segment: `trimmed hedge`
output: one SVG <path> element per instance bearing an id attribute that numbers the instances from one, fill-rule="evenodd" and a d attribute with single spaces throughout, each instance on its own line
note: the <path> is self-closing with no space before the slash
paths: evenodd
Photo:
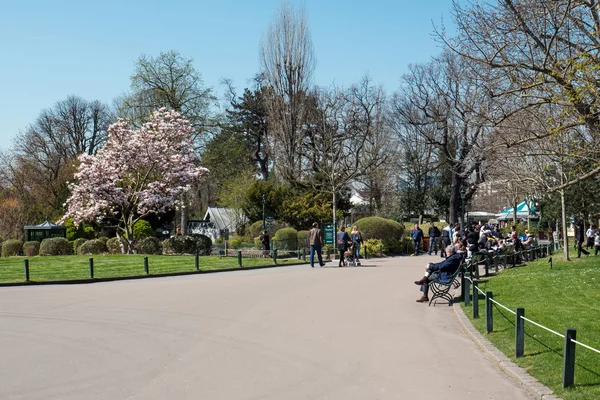
<path id="1" fill-rule="evenodd" d="M 87 242 L 87 239 L 83 238 L 78 238 L 73 241 L 73 246 L 74 254 L 79 254 L 78 250 L 81 245 L 86 242 Z"/>
<path id="2" fill-rule="evenodd" d="M 273 238 L 273 245 L 274 249 L 283 250 L 297 250 L 298 246 L 298 231 L 292 228 L 283 228 L 278 230 Z"/>
<path id="3" fill-rule="evenodd" d="M 2 257 L 6 257 L 17 256 L 21 253 L 23 242 L 19 240 L 14 239 L 10 239 L 5 241 L 2 243 Z"/>
<path id="4" fill-rule="evenodd" d="M 372 239 L 394 239 L 398 240 L 402 239 L 404 232 L 404 227 L 399 223 L 393 220 L 386 219 L 379 217 L 367 217 L 358 220 L 353 224 L 358 227 L 362 234 L 363 240 Z M 351 230 L 351 226 L 347 231 L 350 235 Z"/>
<path id="5" fill-rule="evenodd" d="M 103 254 L 108 252 L 107 246 L 103 240 L 99 239 L 95 239 L 84 242 L 78 249 L 78 254 L 86 255 L 90 255 Z"/>
<path id="6" fill-rule="evenodd" d="M 163 254 L 167 255 L 182 254 L 190 254 L 209 255 L 212 250 L 212 240 L 204 235 L 199 234 L 191 236 L 178 236 L 172 237 L 163 241 Z"/>
<path id="7" fill-rule="evenodd" d="M 50 238 L 44 239 L 41 243 L 39 253 L 40 256 L 70 255 L 74 254 L 73 253 L 73 247 L 71 243 L 65 238 Z"/>
<path id="8" fill-rule="evenodd" d="M 113 254 L 122 254 L 122 250 L 117 237 L 112 237 L 114 238 L 111 238 L 106 241 L 106 245 L 108 253 Z"/>
<path id="9" fill-rule="evenodd" d="M 161 243 L 159 239 L 155 237 L 145 237 L 136 242 L 134 246 L 136 253 L 141 254 L 162 254 L 162 248 Z"/>
<path id="10" fill-rule="evenodd" d="M 23 254 L 28 257 L 32 257 L 37 256 L 39 255 L 40 243 L 39 241 L 28 241 L 23 244 Z"/>

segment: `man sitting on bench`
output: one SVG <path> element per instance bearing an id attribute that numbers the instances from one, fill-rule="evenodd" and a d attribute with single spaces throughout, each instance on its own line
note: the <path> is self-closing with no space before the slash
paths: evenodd
<path id="1" fill-rule="evenodd" d="M 421 303 L 429 301 L 428 295 L 429 291 L 429 283 L 433 282 L 448 281 L 451 277 L 458 269 L 462 262 L 463 254 L 457 254 L 453 245 L 448 245 L 445 250 L 448 258 L 439 263 L 428 263 L 424 277 L 420 280 L 413 283 L 421 286 L 420 290 L 423 292 L 423 296 L 416 301 Z"/>

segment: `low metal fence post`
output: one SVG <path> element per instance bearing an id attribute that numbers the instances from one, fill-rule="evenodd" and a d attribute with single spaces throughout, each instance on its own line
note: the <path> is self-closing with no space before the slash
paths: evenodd
<path id="1" fill-rule="evenodd" d="M 304 248 L 303 247 L 302 252 L 303 261 L 306 262 L 306 248 Z"/>
<path id="2" fill-rule="evenodd" d="M 471 301 L 471 282 L 469 279 L 465 278 L 464 280 L 465 286 L 465 293 L 464 302 L 465 306 L 466 306 L 470 305 Z"/>
<path id="3" fill-rule="evenodd" d="M 272 252 L 274 264 L 277 265 L 277 249 L 276 249 Z"/>
<path id="4" fill-rule="evenodd" d="M 90 279 L 94 279 L 94 263 L 93 258 L 89 258 L 89 265 Z"/>
<path id="5" fill-rule="evenodd" d="M 486 292 L 486 330 L 488 334 L 492 332 L 493 332 L 493 305 L 492 301 L 493 297 L 493 293 L 491 291 L 487 291 L 489 292 Z"/>
<path id="6" fill-rule="evenodd" d="M 300 260 L 301 260 L 300 248 L 298 248 L 297 251 L 297 259 Z"/>
<path id="7" fill-rule="evenodd" d="M 331 260 L 330 255 L 330 249 L 328 246 L 326 249 L 326 260 L 329 261 Z"/>
<path id="8" fill-rule="evenodd" d="M 572 341 L 576 339 L 576 330 L 572 328 L 567 328 L 565 333 L 564 352 L 563 377 L 563 388 L 571 387 L 574 383 L 575 361 L 575 350 L 576 344 Z"/>
<path id="9" fill-rule="evenodd" d="M 25 282 L 29 282 L 30 280 L 29 266 L 29 262 L 26 258 L 24 261 L 24 268 Z"/>
<path id="10" fill-rule="evenodd" d="M 196 253 L 195 258 L 195 267 L 197 271 L 201 270 L 199 268 L 199 255 L 200 254 Z"/>
<path id="11" fill-rule="evenodd" d="M 515 355 L 517 358 L 524 356 L 524 328 L 525 320 L 523 319 L 524 315 L 524 308 L 516 308 L 515 334 L 516 343 L 515 350 Z"/>
<path id="12" fill-rule="evenodd" d="M 146 274 L 149 274 L 149 268 L 148 261 L 148 257 L 144 257 L 144 269 Z"/>
<path id="13" fill-rule="evenodd" d="M 240 250 L 238 250 L 237 255 L 238 266 L 241 268 L 242 266 L 243 268 L 242 261 L 242 251 Z"/>
<path id="14" fill-rule="evenodd" d="M 478 281 L 477 279 L 473 279 L 473 291 L 472 289 L 473 295 L 473 299 L 472 316 L 475 320 L 475 318 L 479 318 L 479 303 L 478 305 L 479 298 L 478 285 Z"/>

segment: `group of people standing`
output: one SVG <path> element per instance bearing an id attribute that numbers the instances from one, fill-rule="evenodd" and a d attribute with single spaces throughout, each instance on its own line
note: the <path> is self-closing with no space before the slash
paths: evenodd
<path id="1" fill-rule="evenodd" d="M 350 234 L 346 233 L 346 226 L 341 226 L 336 238 L 336 248 L 339 252 L 339 262 L 338 267 L 346 266 L 345 255 L 350 249 L 351 255 L 356 261 L 358 266 L 360 263 L 360 248 L 363 241 L 362 235 L 357 226 L 353 226 Z M 319 227 L 318 223 L 314 222 L 308 236 L 308 243 L 310 247 L 310 256 L 309 258 L 310 266 L 314 268 L 314 255 L 316 253 L 320 268 L 324 266 L 322 258 L 322 249 L 325 244 L 322 231 Z"/>

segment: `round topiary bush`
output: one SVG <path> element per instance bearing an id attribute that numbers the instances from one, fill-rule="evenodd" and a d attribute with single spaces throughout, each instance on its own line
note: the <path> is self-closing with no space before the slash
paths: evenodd
<path id="1" fill-rule="evenodd" d="M 262 224 L 262 220 L 255 222 L 246 229 L 246 235 L 250 238 L 258 237 L 263 233 Z M 273 221 L 270 228 L 266 229 L 269 235 L 273 237 L 275 232 L 282 228 L 286 227 L 284 223 L 277 221 Z"/>
<path id="2" fill-rule="evenodd" d="M 23 246 L 23 242 L 19 240 L 14 239 L 10 239 L 5 241 L 2 243 L 2 257 L 5 257 L 18 256 L 21 252 Z"/>
<path id="3" fill-rule="evenodd" d="M 155 233 L 151 225 L 148 221 L 144 220 L 139 220 L 134 224 L 133 229 L 133 237 L 138 240 L 142 238 L 149 237 L 154 237 Z"/>
<path id="4" fill-rule="evenodd" d="M 273 248 L 279 250 L 297 250 L 298 246 L 298 231 L 292 228 L 283 228 L 278 230 L 273 238 Z"/>
<path id="5" fill-rule="evenodd" d="M 354 223 L 361 232 L 364 240 L 371 239 L 383 239 L 390 238 L 399 240 L 403 238 L 404 229 L 402 225 L 395 221 L 378 217 L 367 217 L 358 220 Z M 350 234 L 351 227 L 346 231 Z"/>
<path id="6" fill-rule="evenodd" d="M 23 244 L 23 254 L 27 257 L 31 257 L 38 256 L 39 254 L 40 242 L 38 241 L 28 241 Z"/>
<path id="7" fill-rule="evenodd" d="M 308 236 L 310 231 L 306 230 L 300 230 L 299 232 L 298 230 L 297 237 L 298 245 L 301 247 L 307 247 L 309 246 L 308 241 Z"/>
<path id="8" fill-rule="evenodd" d="M 108 252 L 107 246 L 103 240 L 98 239 L 94 239 L 84 242 L 78 249 L 78 254 L 87 255 L 103 254 Z"/>
<path id="9" fill-rule="evenodd" d="M 46 256 L 69 255 L 73 255 L 73 247 L 71 243 L 65 238 L 47 238 L 49 239 L 44 239 L 41 243 L 39 251 L 39 256 Z"/>
<path id="10" fill-rule="evenodd" d="M 162 247 L 161 243 L 159 239 L 155 237 L 145 237 L 136 242 L 135 247 L 136 253 L 141 254 L 162 254 Z"/>
<path id="11" fill-rule="evenodd" d="M 114 237 L 112 238 L 111 238 L 106 241 L 106 245 L 108 253 L 113 254 L 122 254 L 122 250 L 119 242 L 119 238 L 115 237 Z"/>
<path id="12" fill-rule="evenodd" d="M 79 238 L 77 239 L 76 239 L 72 242 L 73 246 L 74 254 L 79 254 L 78 250 L 81 245 L 87 241 L 87 239 L 83 238 Z"/>

